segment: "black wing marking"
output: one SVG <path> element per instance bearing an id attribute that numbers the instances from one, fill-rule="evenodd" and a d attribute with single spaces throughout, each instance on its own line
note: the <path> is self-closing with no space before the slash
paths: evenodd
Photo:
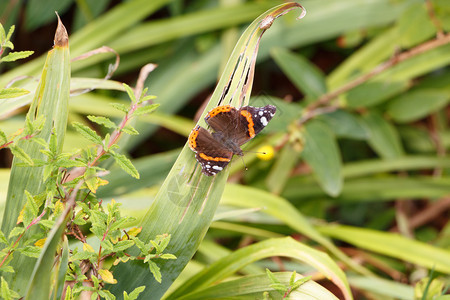
<path id="1" fill-rule="evenodd" d="M 272 105 L 267 105 L 263 107 L 256 107 L 248 106 L 242 107 L 240 111 L 246 111 L 250 113 L 252 121 L 253 121 L 254 135 L 256 135 L 264 129 L 268 124 L 271 119 L 272 119 L 276 112 L 276 107 Z"/>

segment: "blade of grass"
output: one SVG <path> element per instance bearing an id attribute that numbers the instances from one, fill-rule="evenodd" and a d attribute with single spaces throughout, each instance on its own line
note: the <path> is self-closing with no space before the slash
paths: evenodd
<path id="1" fill-rule="evenodd" d="M 207 177 L 200 173 L 199 168 L 195 171 L 197 163 L 191 150 L 185 146 L 160 189 L 153 204 L 142 222 L 143 229 L 139 237 L 146 242 L 157 234 L 166 233 L 171 234 L 171 242 L 167 248 L 167 252 L 174 254 L 178 259 L 171 261 L 165 261 L 160 263 L 162 278 L 161 284 L 156 281 L 146 267 L 137 263 L 119 265 L 114 272 L 119 283 L 111 288 L 111 292 L 120 293 L 122 285 L 131 288 L 145 284 L 147 287 L 141 297 L 161 297 L 186 265 L 195 252 L 204 236 L 211 222 L 220 199 L 227 179 L 228 169 L 213 177 Z M 275 18 L 296 7 L 302 7 L 295 3 L 288 3 L 274 8 L 257 18 L 242 35 L 233 52 L 222 76 L 198 124 L 205 126 L 203 118 L 210 109 L 220 104 L 231 104 L 238 107 L 248 103 L 253 77 L 254 67 L 260 39 L 266 29 L 262 29 L 259 25 L 264 18 Z M 223 92 L 228 85 L 230 93 L 222 96 Z M 248 80 L 244 80 L 247 76 Z"/>
<path id="2" fill-rule="evenodd" d="M 247 276 L 218 284 L 186 295 L 179 298 L 184 300 L 193 299 L 206 299 L 240 297 L 246 297 L 254 299 L 261 299 L 263 292 L 269 292 L 270 299 L 279 299 L 281 294 L 271 287 L 269 286 L 273 283 L 266 274 L 260 274 L 262 275 Z M 289 299 L 316 300 L 337 300 L 337 297 L 320 285 L 313 281 L 309 280 L 293 291 L 289 295 Z M 272 274 L 283 286 L 289 286 L 290 280 L 292 273 L 288 272 L 281 272 Z M 299 280 L 304 277 L 298 274 L 297 274 L 294 280 Z"/>
<path id="3" fill-rule="evenodd" d="M 339 287 L 344 295 L 345 299 L 353 299 L 345 275 L 332 259 L 328 255 L 313 248 L 304 245 L 296 241 L 289 237 L 286 238 L 270 239 L 240 249 L 210 265 L 208 268 L 197 274 L 165 299 L 179 299 L 188 294 L 210 286 L 218 281 L 223 280 L 236 272 L 244 266 L 252 262 L 265 258 L 273 256 L 281 256 L 299 260 L 314 267 Z"/>
<path id="4" fill-rule="evenodd" d="M 395 233 L 384 232 L 368 229 L 340 225 L 342 226 L 319 226 L 319 231 L 329 236 L 349 243 L 361 248 L 392 257 L 411 263 L 415 264 L 444 273 L 450 274 L 450 254 L 448 250 L 436 247 L 435 246 L 407 238 Z"/>
<path id="5" fill-rule="evenodd" d="M 62 236 L 72 212 L 72 205 L 67 204 L 65 211 L 61 215 L 48 235 L 45 244 L 39 257 L 34 267 L 27 289 L 25 299 L 30 300 L 46 300 L 50 299 L 51 288 L 53 284 L 52 279 L 52 269 L 54 265 L 55 254 L 57 247 L 61 240 Z M 66 271 L 67 265 L 60 266 Z M 60 282 L 63 286 L 64 281 Z M 67 264 L 67 260 L 64 262 Z"/>

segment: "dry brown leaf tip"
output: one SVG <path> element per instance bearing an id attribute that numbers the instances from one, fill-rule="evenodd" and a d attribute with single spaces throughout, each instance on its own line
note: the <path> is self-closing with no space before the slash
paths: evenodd
<path id="1" fill-rule="evenodd" d="M 58 25 L 55 33 L 54 42 L 54 46 L 61 47 L 68 47 L 68 43 L 69 39 L 68 38 L 68 34 L 65 27 L 62 22 L 57 12 L 55 12 L 57 16 L 58 20 Z"/>

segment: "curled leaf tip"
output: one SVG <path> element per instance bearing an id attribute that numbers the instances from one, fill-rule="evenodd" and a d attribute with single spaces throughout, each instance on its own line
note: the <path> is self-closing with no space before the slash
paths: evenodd
<path id="1" fill-rule="evenodd" d="M 54 40 L 54 45 L 57 47 L 68 47 L 68 34 L 65 27 L 62 22 L 57 12 L 55 11 L 56 14 L 58 19 L 58 24 L 55 35 Z"/>
<path id="2" fill-rule="evenodd" d="M 265 30 L 271 27 L 275 19 L 285 14 L 291 10 L 296 8 L 300 8 L 302 11 L 300 15 L 297 19 L 301 19 L 306 15 L 306 11 L 304 7 L 298 3 L 296 2 L 290 2 L 279 6 L 279 9 L 276 10 L 269 14 L 262 20 L 261 21 L 259 25 L 259 28 Z"/>
<path id="3" fill-rule="evenodd" d="M 307 12 L 305 8 L 303 6 L 299 6 L 302 10 L 301 15 L 296 18 L 299 20 L 305 17 Z"/>

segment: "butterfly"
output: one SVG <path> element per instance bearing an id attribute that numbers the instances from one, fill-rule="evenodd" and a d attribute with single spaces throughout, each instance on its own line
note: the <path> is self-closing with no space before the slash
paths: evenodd
<path id="1" fill-rule="evenodd" d="M 205 118 L 206 123 L 212 128 L 213 132 L 211 133 L 203 127 L 197 125 L 191 132 L 189 136 L 189 146 L 195 153 L 196 160 L 201 164 L 203 175 L 212 176 L 223 170 L 228 165 L 231 160 L 233 155 L 243 156 L 243 152 L 240 147 L 254 137 L 265 128 L 276 113 L 276 107 L 272 105 L 267 105 L 263 107 L 259 107 L 245 106 L 238 109 L 230 105 L 217 106 L 209 112 Z"/>

